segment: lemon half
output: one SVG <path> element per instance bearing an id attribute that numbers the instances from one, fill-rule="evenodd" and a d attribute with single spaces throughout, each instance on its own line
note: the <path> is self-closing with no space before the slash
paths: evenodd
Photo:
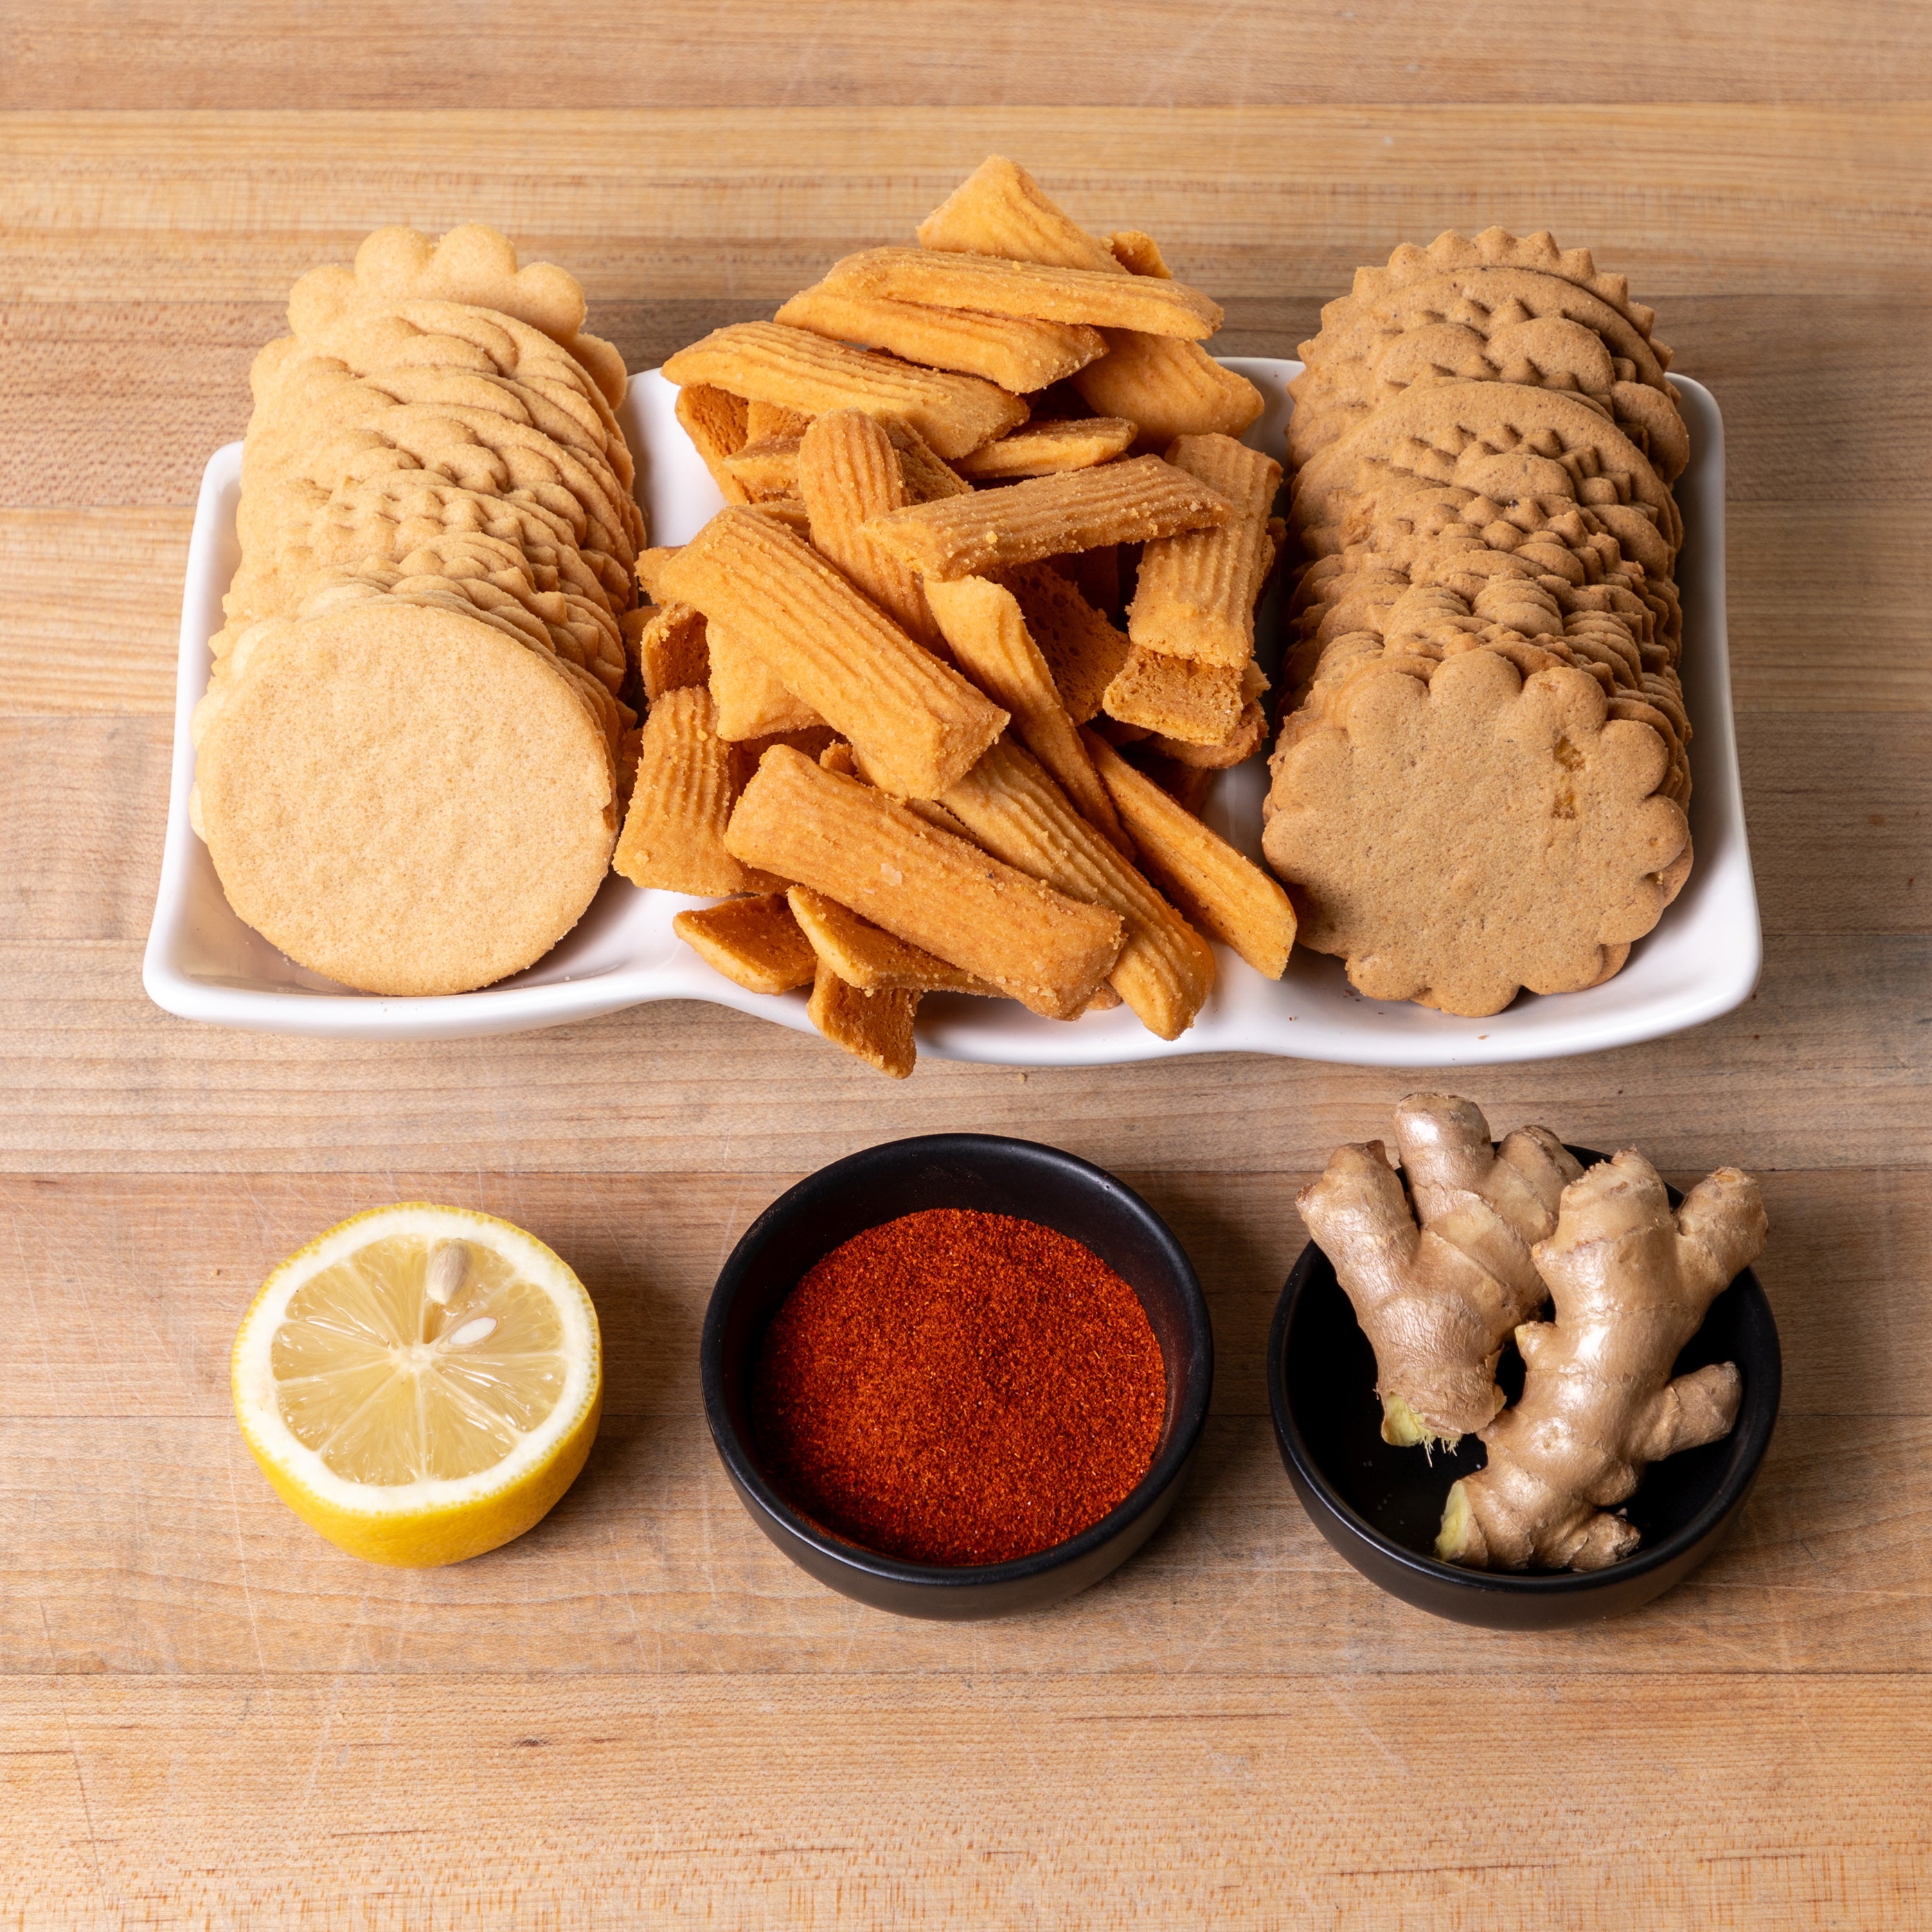
<path id="1" fill-rule="evenodd" d="M 245 1441 L 271 1484 L 300 1517 L 342 1548 L 368 1560 L 408 1568 L 445 1565 L 483 1553 L 524 1534 L 552 1508 L 581 1469 L 597 1429 L 602 1399 L 601 1342 L 594 1305 L 574 1272 L 549 1248 L 512 1224 L 473 1210 L 408 1202 L 362 1214 L 328 1230 L 273 1271 L 242 1321 L 231 1358 L 232 1393 Z"/>

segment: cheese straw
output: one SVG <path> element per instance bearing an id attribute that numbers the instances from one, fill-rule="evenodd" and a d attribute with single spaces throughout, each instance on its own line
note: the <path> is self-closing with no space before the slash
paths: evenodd
<path id="1" fill-rule="evenodd" d="M 663 367 L 664 377 L 675 383 L 712 385 L 751 398 L 776 403 L 809 416 L 848 406 L 899 416 L 914 426 L 942 458 L 960 456 L 1027 421 L 1028 405 L 998 386 L 977 378 L 928 369 L 833 342 L 808 330 L 755 322 L 727 326 L 672 356 Z"/>
<path id="2" fill-rule="evenodd" d="M 982 578 L 969 578 L 952 583 L 932 583 L 926 592 L 946 643 L 962 668 L 1012 715 L 1014 729 L 1090 822 L 1130 856 L 1132 850 L 1055 686 L 1052 672 L 1030 633 L 1020 606 L 1010 591 Z"/>
<path id="3" fill-rule="evenodd" d="M 1157 458 L 1148 457 L 1018 482 L 1011 487 L 912 506 L 875 520 L 872 531 L 889 549 L 930 579 L 986 575 L 1025 563 L 1119 542 L 1144 542 L 1181 531 L 1219 526 L 1234 518 L 1234 508 L 1219 494 Z"/>
<path id="4" fill-rule="evenodd" d="M 1296 932 L 1296 916 L 1287 894 L 1280 884 L 1201 823 L 1184 805 L 1125 760 L 1095 733 L 1082 734 L 1088 750 L 1149 874 L 1190 918 L 1268 978 L 1279 979 L 1285 970 Z"/>
<path id="5" fill-rule="evenodd" d="M 943 992 L 1001 998 L 1000 989 L 917 947 L 910 946 L 819 892 L 794 885 L 787 896 L 794 921 L 817 958 L 851 986 L 861 991 Z"/>
<path id="6" fill-rule="evenodd" d="M 874 295 L 932 306 L 1112 328 L 1196 340 L 1210 336 L 1221 323 L 1223 311 L 1207 296 L 1178 281 L 915 248 L 882 248 L 860 252 L 835 263 L 823 285 L 835 291 Z"/>
<path id="7" fill-rule="evenodd" d="M 1126 938 L 1108 982 L 1146 1026 L 1162 1039 L 1174 1040 L 1190 1025 L 1214 983 L 1215 964 L 1210 947 L 1129 862 L 1078 814 L 1040 764 L 1010 738 L 1003 738 L 942 801 L 985 848 L 1007 863 L 1075 898 L 1112 908 L 1125 922 Z"/>
<path id="8" fill-rule="evenodd" d="M 740 799 L 725 836 L 726 848 L 744 864 L 776 872 L 848 907 L 906 943 L 933 954 L 1051 1018 L 1075 1018 L 1108 976 L 1126 935 L 1118 913 L 1070 898 L 922 820 L 910 809 L 856 781 L 824 770 L 798 752 L 782 746 L 769 752 Z"/>
<path id="9" fill-rule="evenodd" d="M 643 729 L 637 777 L 629 807 L 612 862 L 614 869 L 635 884 L 700 896 L 769 890 L 777 883 L 747 868 L 727 850 L 723 835 L 732 809 L 733 770 L 730 747 L 716 734 L 716 710 L 707 691 L 685 688 L 667 693 L 652 706 Z"/>
<path id="10" fill-rule="evenodd" d="M 658 577 L 668 594 L 703 610 L 713 628 L 714 671 L 718 628 L 734 634 L 767 663 L 787 688 L 850 742 L 868 770 L 899 795 L 935 798 L 964 773 L 1006 723 L 1006 714 L 878 610 L 832 564 L 767 517 L 748 509 L 725 509 L 664 566 Z"/>
<path id="11" fill-rule="evenodd" d="M 931 644 L 938 635 L 918 576 L 862 527 L 871 518 L 906 506 L 913 500 L 907 488 L 899 453 L 879 419 L 857 410 L 841 410 L 817 418 L 800 440 L 797 474 L 800 489 L 810 517 L 812 544 L 878 605 L 915 638 Z"/>
<path id="12" fill-rule="evenodd" d="M 1282 472 L 1278 462 L 1224 435 L 1178 437 L 1167 452 L 1168 460 L 1193 476 L 1234 505 L 1236 517 L 1219 529 L 1179 534 L 1148 544 L 1142 556 L 1135 596 L 1128 614 L 1128 633 L 1133 644 L 1172 655 L 1239 667 L 1254 656 L 1254 604 L 1275 555 L 1267 523 Z"/>
<path id="13" fill-rule="evenodd" d="M 819 285 L 795 295 L 778 310 L 775 320 L 840 340 L 889 351 L 911 362 L 986 379 L 1017 394 L 1035 392 L 1070 376 L 1106 352 L 1105 338 L 1094 328 L 1016 316 L 986 315 L 933 308 Z"/>

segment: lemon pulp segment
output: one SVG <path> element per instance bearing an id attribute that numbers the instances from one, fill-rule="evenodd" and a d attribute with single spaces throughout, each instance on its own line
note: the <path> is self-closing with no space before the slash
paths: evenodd
<path id="1" fill-rule="evenodd" d="M 303 1518 L 343 1546 L 378 1561 L 418 1566 L 460 1560 L 519 1535 L 550 1508 L 583 1466 L 601 1408 L 601 1354 L 595 1311 L 577 1277 L 549 1249 L 512 1225 L 472 1211 L 406 1203 L 356 1217 L 320 1237 L 272 1274 L 237 1334 L 232 1372 L 237 1412 L 250 1449 L 279 1492 Z"/>

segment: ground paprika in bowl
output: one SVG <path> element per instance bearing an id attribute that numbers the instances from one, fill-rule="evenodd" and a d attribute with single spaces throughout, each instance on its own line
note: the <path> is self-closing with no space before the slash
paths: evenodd
<path id="1" fill-rule="evenodd" d="M 1186 1254 L 1152 1208 L 1108 1174 L 1056 1148 L 995 1136 L 944 1134 L 888 1143 L 832 1164 L 787 1192 L 749 1228 L 720 1273 L 705 1324 L 700 1358 L 707 1417 L 721 1458 L 746 1508 L 773 1542 L 818 1580 L 862 1602 L 902 1615 L 952 1619 L 983 1618 L 1042 1607 L 1100 1580 L 1138 1550 L 1172 1508 L 1193 1456 L 1212 1384 L 1212 1342 L 1205 1305 Z"/>

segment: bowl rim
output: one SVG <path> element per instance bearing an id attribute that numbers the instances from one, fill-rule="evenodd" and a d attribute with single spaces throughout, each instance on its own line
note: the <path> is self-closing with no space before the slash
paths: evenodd
<path id="1" fill-rule="evenodd" d="M 1158 1501 L 1184 1473 L 1195 1453 L 1207 1417 L 1214 1377 L 1213 1332 L 1205 1298 L 1190 1256 L 1162 1216 L 1134 1190 L 1097 1165 L 1050 1144 L 1010 1136 L 971 1132 L 947 1132 L 900 1138 L 857 1150 L 808 1174 L 769 1204 L 742 1234 L 718 1272 L 706 1312 L 699 1347 L 700 1380 L 706 1418 L 717 1451 L 740 1490 L 792 1536 L 824 1558 L 857 1574 L 904 1586 L 946 1591 L 991 1590 L 1079 1562 L 1111 1544 Z M 852 1185 L 873 1165 L 922 1156 L 958 1160 L 994 1150 L 1035 1160 L 1066 1180 L 1110 1197 L 1154 1238 L 1180 1286 L 1187 1330 L 1186 1360 L 1177 1367 L 1174 1424 L 1168 1442 L 1132 1491 L 1106 1516 L 1064 1542 L 997 1564 L 950 1566 L 916 1563 L 844 1541 L 802 1515 L 775 1489 L 732 1421 L 724 1396 L 722 1352 L 726 1318 L 753 1256 L 807 1190 L 824 1187 L 830 1176 Z"/>
<path id="2" fill-rule="evenodd" d="M 1599 1570 L 1546 1572 L 1490 1571 L 1450 1564 L 1396 1541 L 1357 1511 L 1332 1484 L 1310 1448 L 1288 1400 L 1285 1365 L 1288 1334 L 1295 1309 L 1321 1265 L 1333 1266 L 1312 1239 L 1298 1254 L 1279 1298 L 1269 1331 L 1266 1366 L 1269 1401 L 1278 1446 L 1300 1485 L 1305 1484 L 1341 1528 L 1420 1582 L 1477 1594 L 1549 1598 L 1581 1595 L 1643 1577 L 1679 1562 L 1723 1526 L 1754 1485 L 1774 1431 L 1781 1402 L 1782 1346 L 1769 1301 L 1753 1268 L 1743 1268 L 1720 1294 L 1742 1287 L 1763 1316 L 1769 1339 L 1769 1373 L 1750 1378 L 1732 1436 L 1737 1451 L 1730 1471 L 1694 1516 L 1666 1538 Z M 1571 1145 L 1568 1150 L 1588 1168 L 1610 1157 L 1592 1150 Z M 1672 1209 L 1682 1204 L 1683 1192 L 1666 1181 Z M 1370 1574 L 1369 1580 L 1388 1591 L 1390 1586 Z"/>

